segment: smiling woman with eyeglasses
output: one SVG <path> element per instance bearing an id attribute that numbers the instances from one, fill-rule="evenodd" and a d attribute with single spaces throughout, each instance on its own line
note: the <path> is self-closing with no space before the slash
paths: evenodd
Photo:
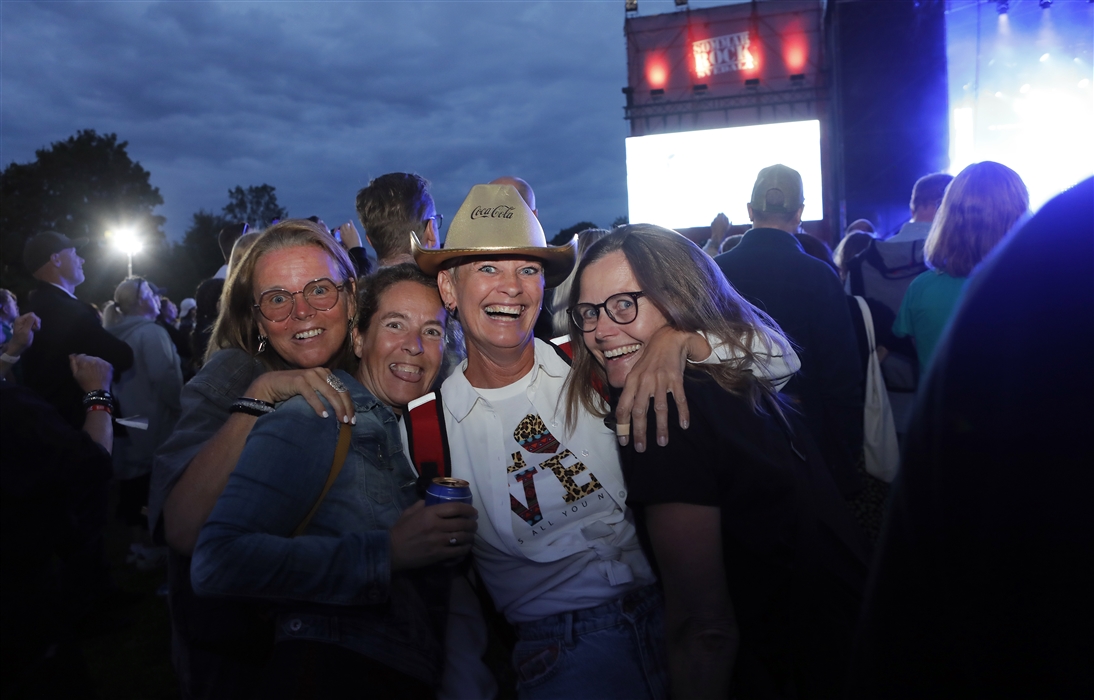
<path id="1" fill-rule="evenodd" d="M 684 431 L 670 415 L 668 444 L 639 452 L 627 445 L 620 453 L 628 503 L 634 510 L 646 550 L 657 563 L 665 596 L 665 638 L 674 697 L 837 698 L 866 570 L 860 535 L 827 470 L 792 409 L 779 399 L 771 379 L 754 376 L 747 368 L 760 362 L 757 337 L 779 338 L 773 321 L 741 297 L 702 250 L 674 231 L 646 224 L 619 227 L 590 247 L 578 267 L 571 292 L 571 336 L 577 339 L 566 399 L 569 416 L 580 410 L 609 416 L 625 382 L 648 349 L 649 340 L 664 329 L 712 333 L 733 349 L 737 360 L 689 367 L 683 381 L 691 416 L 691 427 Z"/>
<path id="2" fill-rule="evenodd" d="M 196 599 L 190 587 L 190 556 L 201 529 L 233 471 L 258 416 L 296 395 L 303 397 L 317 414 L 327 416 L 331 424 L 356 421 L 353 400 L 327 381 L 333 368 L 355 365 L 350 332 L 356 313 L 354 268 L 346 253 L 326 231 L 310 221 L 288 220 L 268 228 L 229 275 L 219 302 L 219 312 L 202 369 L 182 390 L 182 414 L 172 436 L 157 450 L 149 499 L 149 525 L 155 536 L 172 547 L 169 559 L 170 604 L 178 674 L 186 695 L 248 697 L 254 694 L 273 635 L 267 624 L 239 604 Z"/>

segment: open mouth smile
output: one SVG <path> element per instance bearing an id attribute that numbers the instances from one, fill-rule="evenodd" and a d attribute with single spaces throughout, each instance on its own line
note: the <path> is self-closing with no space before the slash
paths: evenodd
<path id="1" fill-rule="evenodd" d="M 408 382 L 417 383 L 421 381 L 425 371 L 420 367 L 402 363 L 392 363 L 388 365 L 393 375 L 402 380 Z"/>
<path id="2" fill-rule="evenodd" d="M 524 311 L 526 307 L 522 305 L 509 305 L 495 304 L 486 307 L 484 310 L 486 314 L 492 318 L 503 319 L 516 319 L 520 317 Z"/>
<path id="3" fill-rule="evenodd" d="M 302 340 L 316 337 L 322 334 L 325 329 L 320 328 L 311 329 L 294 334 L 293 338 L 295 339 Z"/>
<path id="4" fill-rule="evenodd" d="M 641 349 L 642 345 L 641 342 L 604 351 L 605 360 L 612 360 L 627 356 L 636 352 Z"/>

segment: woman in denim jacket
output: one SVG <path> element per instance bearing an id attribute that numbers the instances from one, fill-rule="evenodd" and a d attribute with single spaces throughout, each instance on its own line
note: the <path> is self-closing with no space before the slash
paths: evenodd
<path id="1" fill-rule="evenodd" d="M 349 453 L 340 474 L 300 538 L 291 535 L 317 501 L 331 468 L 340 426 L 315 414 L 303 397 L 294 397 L 257 420 L 237 465 L 198 540 L 192 567 L 192 583 L 198 595 L 243 597 L 274 603 L 277 642 L 262 694 L 289 698 L 310 692 L 322 697 L 357 697 L 367 692 L 386 697 L 431 697 L 441 674 L 443 623 L 448 595 L 446 571 L 429 565 L 457 559 L 468 553 L 475 531 L 474 509 L 464 504 L 445 504 L 426 509 L 418 499 L 415 475 L 405 455 L 397 420 L 404 405 L 430 389 L 443 360 L 446 317 L 434 282 L 410 264 L 384 269 L 368 280 L 361 294 L 361 319 L 354 333 L 354 354 L 362 360 L 354 376 L 339 369 L 330 382 L 352 398 L 357 419 Z M 291 303 L 287 297 L 276 297 L 274 303 Z M 272 305 L 263 297 L 261 311 Z"/>

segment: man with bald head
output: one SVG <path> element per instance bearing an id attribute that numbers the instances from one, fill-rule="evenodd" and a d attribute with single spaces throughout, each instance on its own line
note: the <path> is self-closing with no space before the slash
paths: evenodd
<path id="1" fill-rule="evenodd" d="M 536 206 L 535 194 L 529 183 L 523 179 L 515 176 L 502 176 L 487 184 L 502 185 L 509 185 L 514 187 L 528 206 L 538 219 L 538 210 Z"/>

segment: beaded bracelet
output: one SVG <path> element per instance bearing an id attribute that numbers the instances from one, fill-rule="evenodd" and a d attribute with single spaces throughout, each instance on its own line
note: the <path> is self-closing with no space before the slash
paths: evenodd
<path id="1" fill-rule="evenodd" d="M 275 409 L 274 405 L 268 402 L 248 397 L 242 397 L 230 405 L 230 412 L 235 413 L 242 413 L 257 417 L 273 412 Z"/>

